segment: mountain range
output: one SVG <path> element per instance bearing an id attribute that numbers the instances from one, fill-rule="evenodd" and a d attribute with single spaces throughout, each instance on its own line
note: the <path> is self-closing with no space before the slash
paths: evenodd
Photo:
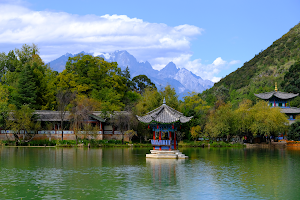
<path id="1" fill-rule="evenodd" d="M 177 68 L 173 62 L 169 62 L 163 69 L 159 70 L 155 70 L 148 61 L 144 62 L 138 62 L 136 58 L 125 50 L 121 51 L 117 51 L 110 53 L 103 53 L 99 55 L 109 62 L 117 62 L 119 67 L 123 70 L 128 66 L 132 78 L 138 75 L 146 75 L 156 85 L 158 89 L 162 89 L 167 85 L 171 85 L 176 91 L 180 99 L 184 96 L 189 94 L 187 92 L 195 92 L 199 93 L 207 89 L 211 88 L 214 84 L 211 80 L 203 80 L 201 77 L 194 74 L 190 71 L 184 68 Z M 65 65 L 69 57 L 77 56 L 72 54 L 68 53 L 48 63 L 53 70 L 60 72 L 65 69 Z M 88 54 L 84 52 L 80 53 Z"/>

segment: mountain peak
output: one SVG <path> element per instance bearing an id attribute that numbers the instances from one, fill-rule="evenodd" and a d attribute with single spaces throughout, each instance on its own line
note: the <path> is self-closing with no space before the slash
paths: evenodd
<path id="1" fill-rule="evenodd" d="M 179 70 L 173 62 L 169 62 L 164 68 L 160 70 L 160 73 L 166 73 L 172 75 L 176 74 Z"/>

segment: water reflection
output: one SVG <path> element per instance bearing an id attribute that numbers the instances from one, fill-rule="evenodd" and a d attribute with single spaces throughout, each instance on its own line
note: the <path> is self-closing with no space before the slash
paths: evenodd
<path id="1" fill-rule="evenodd" d="M 150 151 L 148 149 L 122 148 L 89 149 L 85 148 L 0 148 L 0 199 L 18 199 L 22 198 L 43 199 L 152 199 L 265 199 L 299 199 L 300 193 L 297 187 L 300 183 L 300 150 L 295 148 L 279 149 L 260 149 L 192 148 L 182 149 L 183 153 L 189 156 L 189 160 L 159 159 L 146 159 L 144 155 Z"/>
<path id="2" fill-rule="evenodd" d="M 177 180 L 177 174 L 176 174 L 179 169 L 178 169 L 185 161 L 185 159 L 156 159 L 146 158 L 147 167 L 151 169 L 151 174 L 153 178 L 153 184 L 156 185 L 176 185 L 177 183 L 176 178 Z"/>

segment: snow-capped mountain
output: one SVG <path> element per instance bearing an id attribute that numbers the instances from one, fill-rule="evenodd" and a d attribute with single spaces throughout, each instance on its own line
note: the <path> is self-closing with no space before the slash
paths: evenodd
<path id="1" fill-rule="evenodd" d="M 188 70 L 184 68 L 179 69 L 173 62 L 168 63 L 164 68 L 159 71 L 152 68 L 151 64 L 148 62 L 138 62 L 134 56 L 130 54 L 126 51 L 116 51 L 112 53 L 103 53 L 99 55 L 109 62 L 117 62 L 119 67 L 123 70 L 128 66 L 132 78 L 138 75 L 145 75 L 149 77 L 153 83 L 155 83 L 158 89 L 164 88 L 168 84 L 175 88 L 176 91 L 180 98 L 184 97 L 189 92 L 195 92 L 199 93 L 213 86 L 213 82 L 209 80 L 204 80 L 200 77 L 194 74 Z M 51 68 L 59 72 L 63 70 L 68 57 L 76 56 L 71 54 L 65 54 L 59 58 L 49 63 Z"/>

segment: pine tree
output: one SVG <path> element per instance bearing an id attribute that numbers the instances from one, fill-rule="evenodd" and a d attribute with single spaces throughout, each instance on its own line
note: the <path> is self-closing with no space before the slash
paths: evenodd
<path id="1" fill-rule="evenodd" d="M 19 107 L 20 107 L 25 104 L 29 104 L 30 107 L 33 108 L 35 103 L 36 103 L 37 94 L 36 93 L 36 84 L 34 78 L 33 72 L 30 65 L 28 63 L 22 71 L 21 70 L 20 76 L 18 81 L 18 85 L 17 90 L 18 93 L 15 104 Z"/>

